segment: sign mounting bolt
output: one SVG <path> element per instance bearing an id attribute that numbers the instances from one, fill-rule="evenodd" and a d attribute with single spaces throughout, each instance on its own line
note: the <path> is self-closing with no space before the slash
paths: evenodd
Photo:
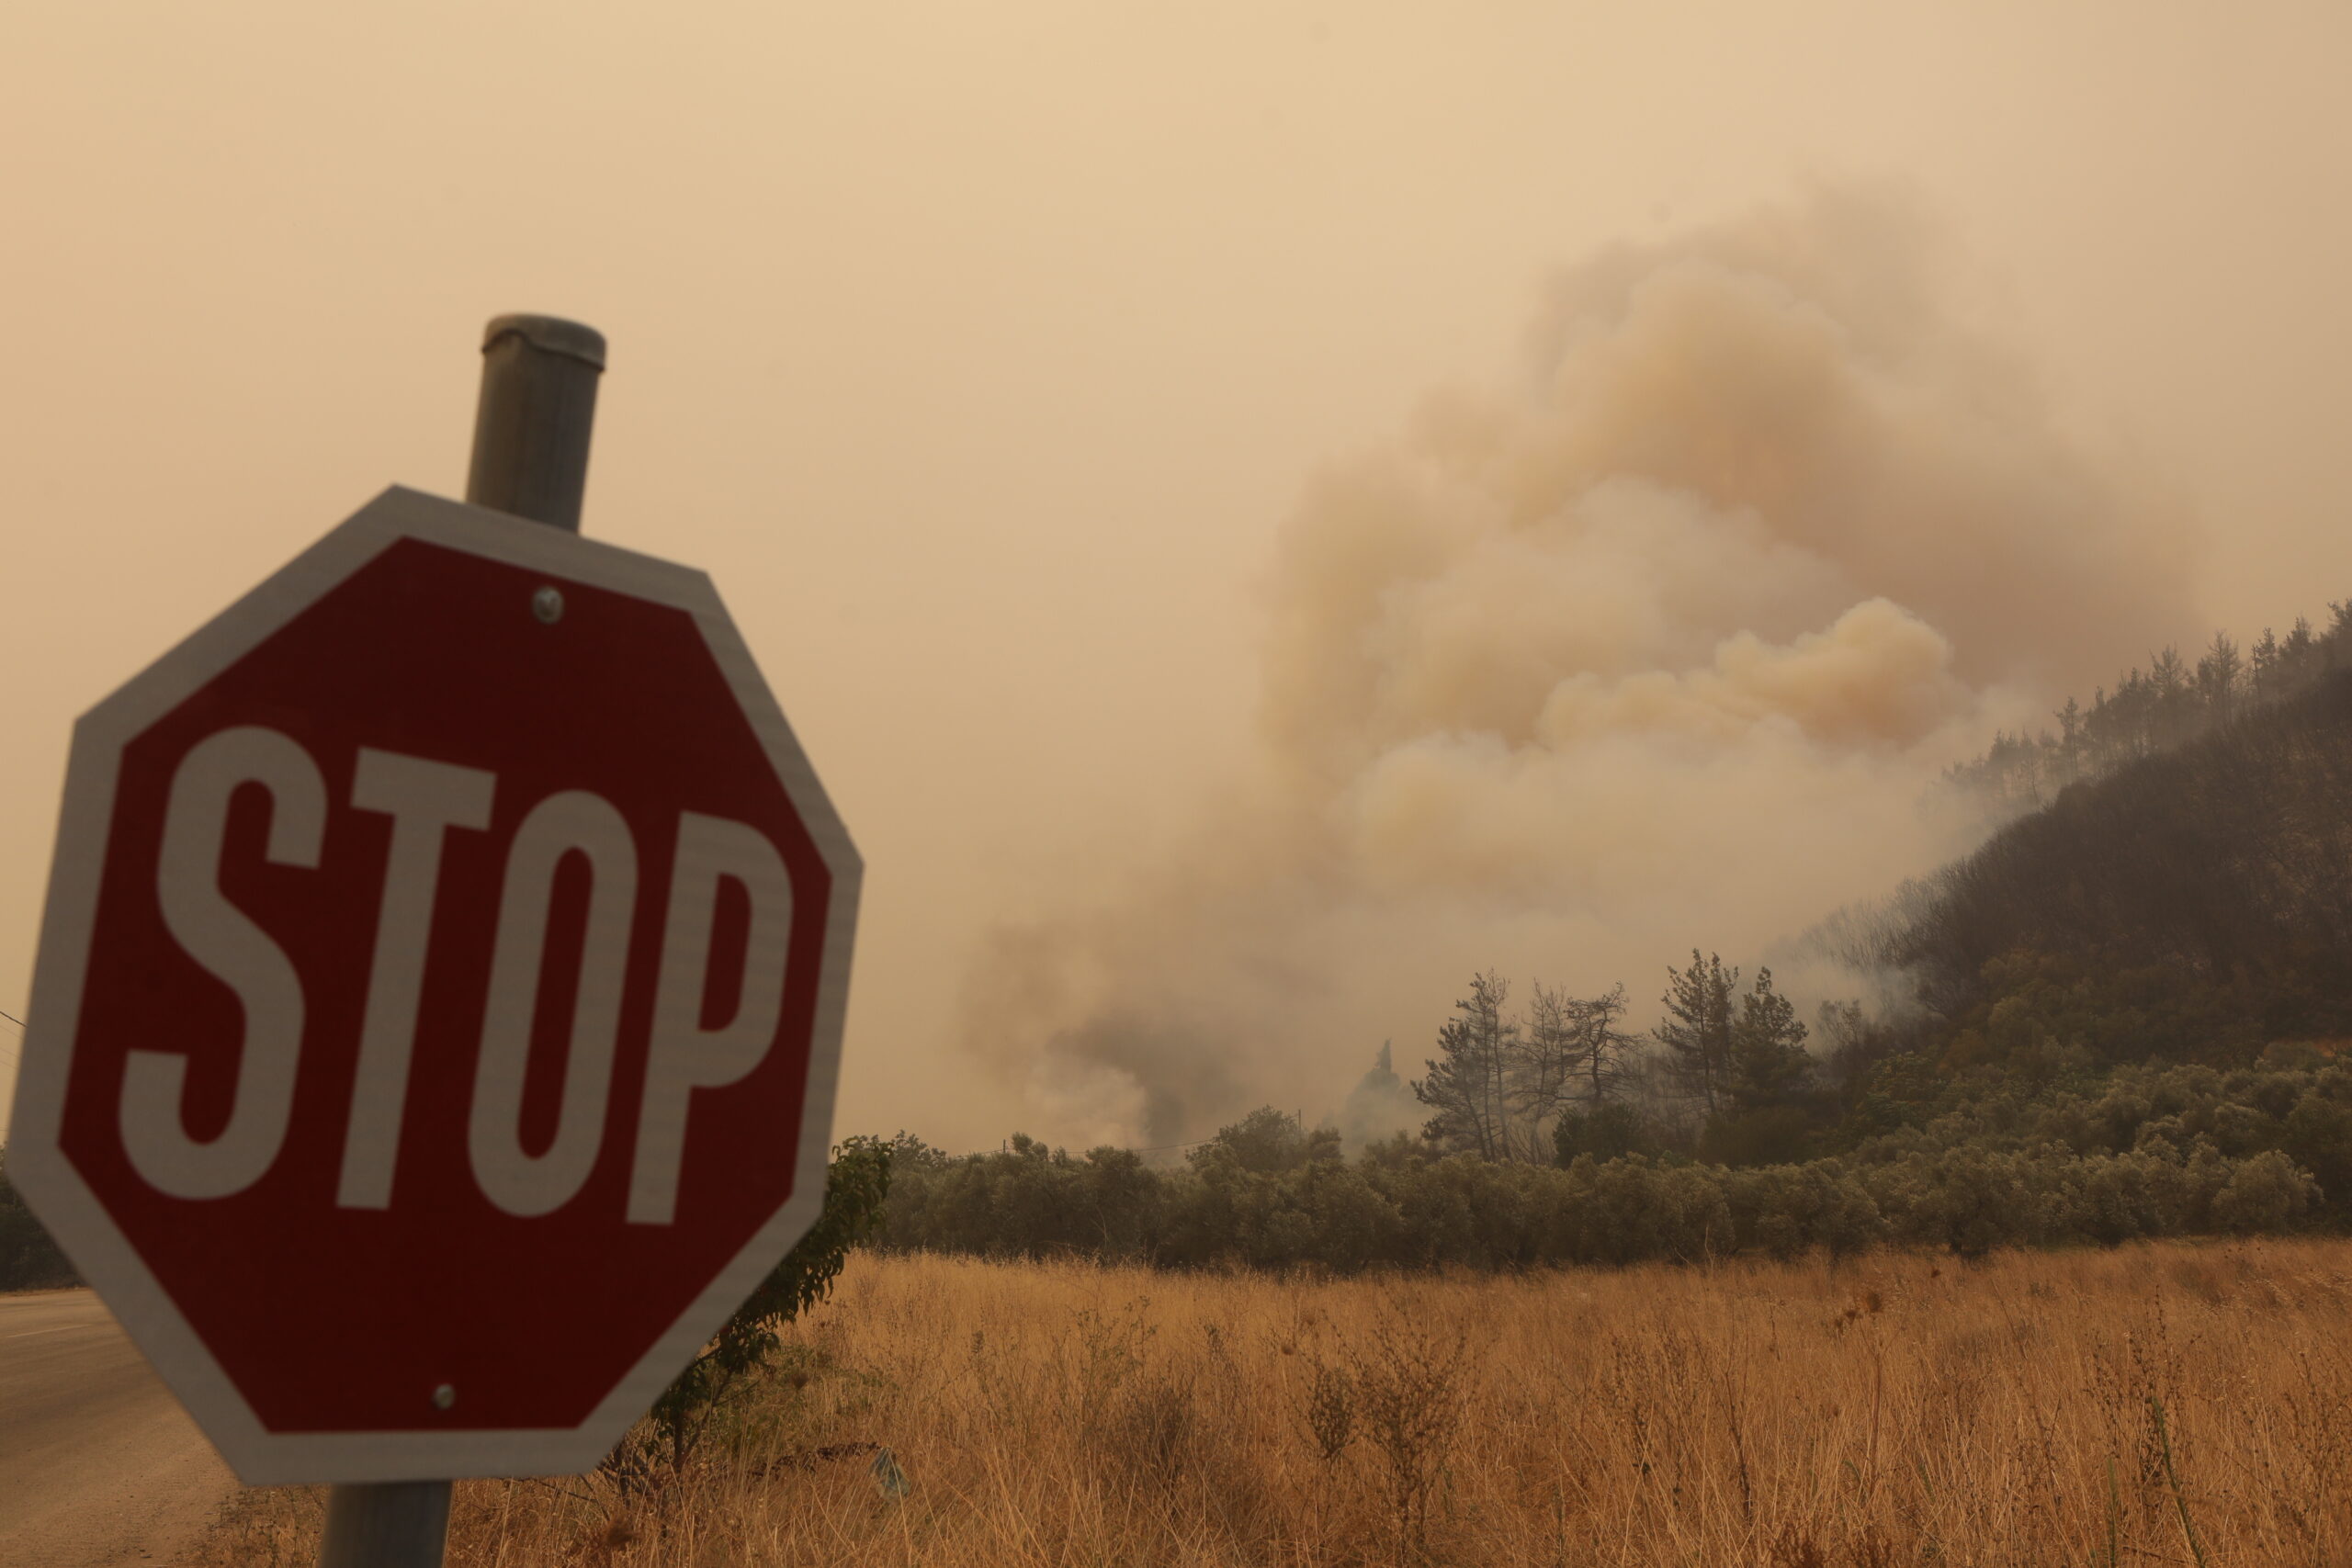
<path id="1" fill-rule="evenodd" d="M 558 589 L 550 585 L 538 588 L 532 597 L 532 609 L 535 615 L 542 624 L 554 625 L 561 618 L 565 607 L 563 596 Z"/>
<path id="2" fill-rule="evenodd" d="M 443 1382 L 435 1389 L 432 1397 L 432 1403 L 436 1409 L 446 1411 L 453 1407 L 456 1401 L 456 1390 L 452 1384 Z"/>

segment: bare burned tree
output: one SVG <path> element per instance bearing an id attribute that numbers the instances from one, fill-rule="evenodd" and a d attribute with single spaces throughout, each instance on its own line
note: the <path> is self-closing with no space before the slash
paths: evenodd
<path id="1" fill-rule="evenodd" d="M 1577 1089 L 1585 1055 L 1585 1003 L 1564 991 L 1537 983 L 1532 985 L 1524 1026 L 1518 1038 L 1513 1060 L 1509 1063 L 1509 1101 L 1513 1122 L 1509 1145 L 1511 1157 L 1533 1160 L 1547 1157 L 1545 1131 L 1564 1103 Z"/>
<path id="2" fill-rule="evenodd" d="M 1633 1075 L 1636 1038 L 1620 1029 L 1628 1010 L 1624 988 L 1621 981 L 1605 993 L 1574 1002 L 1576 1035 L 1576 1075 L 1588 1106 L 1597 1106 L 1618 1098 Z"/>
<path id="3" fill-rule="evenodd" d="M 1490 973 L 1474 976 L 1470 992 L 1439 1032 L 1439 1057 L 1428 1062 L 1429 1076 L 1412 1085 L 1413 1095 L 1431 1111 L 1424 1135 L 1438 1147 L 1490 1159 L 1548 1163 L 1555 1157 L 1554 1126 L 1572 1108 L 1607 1103 L 1619 1097 L 1634 1074 L 1636 1041 L 1620 1028 L 1627 1009 L 1623 985 L 1589 998 L 1539 983 L 1533 985 L 1523 1020 L 1507 1015 L 1508 982 Z"/>

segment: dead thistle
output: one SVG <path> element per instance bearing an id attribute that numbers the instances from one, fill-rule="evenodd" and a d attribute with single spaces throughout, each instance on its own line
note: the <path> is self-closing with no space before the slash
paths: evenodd
<path id="1" fill-rule="evenodd" d="M 1426 1557 L 1430 1501 L 1448 1460 L 1464 1413 L 1462 1376 L 1467 1359 L 1467 1328 L 1456 1324 L 1451 1336 L 1422 1325 L 1392 1303 L 1380 1309 L 1369 1342 L 1350 1341 L 1342 1345 L 1363 1428 L 1383 1459 L 1396 1562 L 1405 1566 Z"/>

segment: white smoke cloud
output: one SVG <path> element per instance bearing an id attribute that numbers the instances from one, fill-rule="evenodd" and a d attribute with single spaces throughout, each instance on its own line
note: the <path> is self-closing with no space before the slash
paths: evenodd
<path id="1" fill-rule="evenodd" d="M 1830 191 L 1662 244 L 1618 249 L 1565 276 L 1545 300 L 1523 374 L 1503 389 L 1436 398 L 1396 441 L 1321 473 L 1284 527 L 1269 590 L 1261 770 L 1210 808 L 1185 852 L 1118 904 L 1000 932 L 968 990 L 972 1043 L 1027 1080 L 1039 1133 L 1077 1142 L 1193 1138 L 1261 1101 L 1317 1111 L 1352 1081 L 1387 1034 L 1408 1077 L 1472 967 L 1597 990 L 1623 978 L 1639 1006 L 1694 942 L 1748 963 L 1770 942 L 1962 850 L 1971 827 L 1922 809 L 1925 787 L 2000 728 L 2040 723 L 2051 701 L 2191 626 L 2184 534 L 2177 517 L 2068 446 L 2013 363 L 1959 329 L 1935 300 L 1933 232 L 1900 202 L 1873 192 Z"/>

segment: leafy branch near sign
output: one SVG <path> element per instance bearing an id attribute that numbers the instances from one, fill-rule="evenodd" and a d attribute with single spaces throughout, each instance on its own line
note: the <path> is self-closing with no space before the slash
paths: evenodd
<path id="1" fill-rule="evenodd" d="M 832 1150 L 823 1208 L 817 1221 L 652 1407 L 650 1434 L 624 1441 L 599 1469 L 626 1495 L 652 1486 L 656 1464 L 674 1472 L 682 1470 L 725 1399 L 771 1363 L 781 1344 L 778 1328 L 828 1296 L 851 1248 L 877 1227 L 889 1187 L 889 1144 L 882 1139 L 861 1135 L 846 1140 Z"/>

